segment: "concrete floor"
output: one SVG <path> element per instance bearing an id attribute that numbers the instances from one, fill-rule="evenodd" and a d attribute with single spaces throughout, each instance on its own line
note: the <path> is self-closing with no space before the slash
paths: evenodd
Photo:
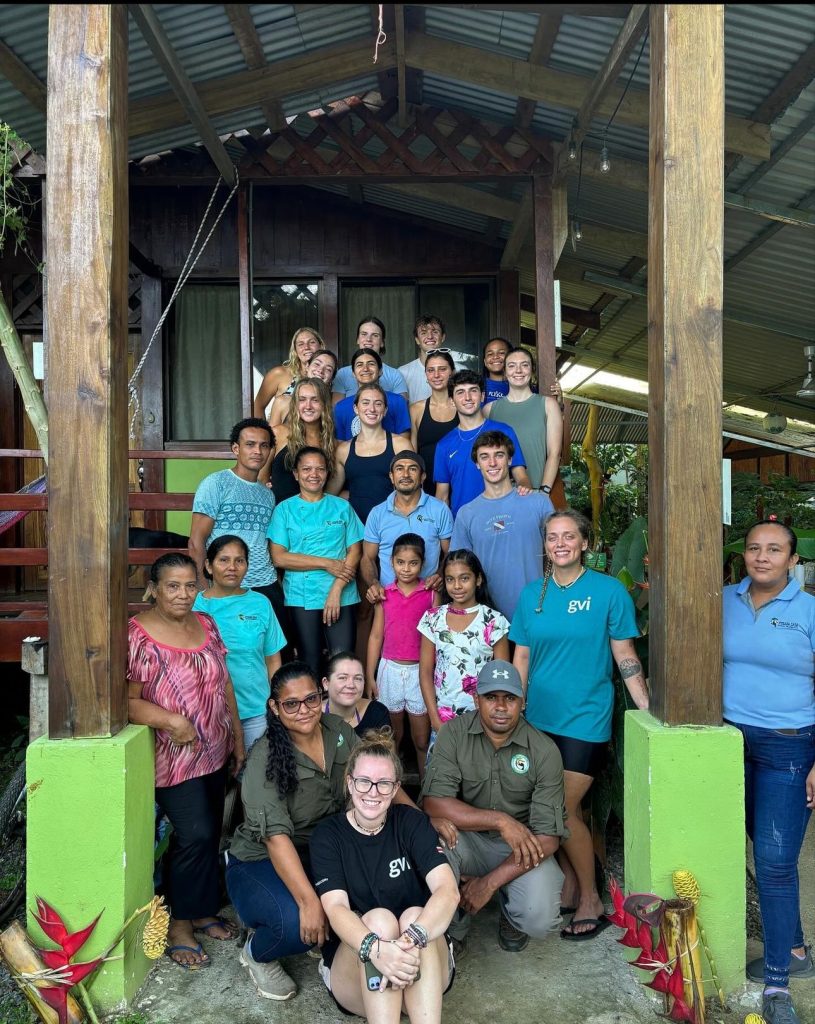
<path id="1" fill-rule="evenodd" d="M 624 966 L 630 952 L 617 944 L 618 929 L 610 928 L 589 943 L 562 942 L 557 935 L 546 941 L 532 941 L 521 954 L 506 954 L 497 946 L 497 906 L 493 903 L 477 916 L 470 934 L 468 955 L 459 966 L 456 982 L 444 1002 L 444 1024 L 634 1024 L 655 1022 L 663 1009 L 661 1000 L 640 985 L 634 971 Z M 316 961 L 306 956 L 289 959 L 285 965 L 300 986 L 299 995 L 286 1004 L 259 999 L 246 971 L 239 966 L 235 944 L 210 941 L 205 945 L 214 965 L 203 972 L 185 973 L 163 957 L 147 981 L 135 1008 L 141 1011 L 148 1024 L 180 1024 L 191 1020 L 201 1024 L 266 1024 L 271 1016 L 280 1024 L 347 1024 L 318 979 Z M 806 935 L 815 937 L 815 826 L 811 827 L 801 859 L 801 891 Z M 748 983 L 731 997 L 728 1013 L 714 1007 L 707 1016 L 708 1024 L 740 1024 L 746 1014 L 758 1010 L 761 987 Z M 802 1024 L 815 1024 L 815 978 L 793 983 L 793 996 Z M 748 958 L 761 954 L 761 944 L 749 943 Z"/>

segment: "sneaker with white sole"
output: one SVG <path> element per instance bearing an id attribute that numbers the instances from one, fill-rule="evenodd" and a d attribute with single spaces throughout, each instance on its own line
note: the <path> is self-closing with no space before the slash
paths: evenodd
<path id="1" fill-rule="evenodd" d="M 250 950 L 250 945 L 248 941 L 245 946 L 241 949 L 239 959 L 241 964 L 248 969 L 260 996 L 264 998 L 282 1001 L 292 998 L 297 992 L 297 985 L 285 971 L 279 961 L 259 962 L 252 957 Z"/>
<path id="2" fill-rule="evenodd" d="M 519 952 L 526 948 L 529 940 L 529 935 L 516 928 L 502 910 L 499 921 L 498 940 L 500 947 L 504 950 L 510 952 Z"/>

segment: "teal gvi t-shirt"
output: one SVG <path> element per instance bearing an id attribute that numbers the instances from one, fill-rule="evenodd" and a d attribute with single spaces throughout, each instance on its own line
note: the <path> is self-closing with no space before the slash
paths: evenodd
<path id="1" fill-rule="evenodd" d="M 267 533 L 268 539 L 294 553 L 333 559 L 344 559 L 349 546 L 362 540 L 365 528 L 349 503 L 338 497 L 326 494 L 317 502 L 308 502 L 298 496 L 285 500 L 276 507 Z M 311 610 L 322 609 L 335 577 L 325 570 L 288 570 L 284 571 L 283 586 L 286 605 Z M 360 602 L 355 580 L 342 589 L 340 604 L 344 606 Z"/>
<path id="2" fill-rule="evenodd" d="M 277 653 L 285 646 L 286 640 L 269 601 L 264 595 L 248 589 L 244 594 L 220 598 L 207 597 L 205 592 L 198 593 L 192 610 L 206 612 L 214 619 L 227 650 L 226 663 L 233 684 L 240 718 L 245 719 L 265 714 L 270 689 L 265 657 Z"/>
<path id="3" fill-rule="evenodd" d="M 527 585 L 521 593 L 509 634 L 510 640 L 530 648 L 526 714 L 528 721 L 541 730 L 589 742 L 605 742 L 610 738 L 613 705 L 612 660 L 610 641 L 633 638 L 639 635 L 633 602 L 622 584 L 614 578 L 587 569 L 576 582 L 562 590 L 552 578 L 549 583 L 542 612 L 536 614 L 542 583 L 541 579 Z"/>

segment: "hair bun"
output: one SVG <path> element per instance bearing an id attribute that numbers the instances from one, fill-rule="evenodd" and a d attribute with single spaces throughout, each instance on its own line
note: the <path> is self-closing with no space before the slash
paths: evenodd
<path id="1" fill-rule="evenodd" d="M 775 522 L 778 520 L 778 516 L 775 514 L 769 514 L 767 518 L 769 519 L 767 520 L 771 522 Z"/>

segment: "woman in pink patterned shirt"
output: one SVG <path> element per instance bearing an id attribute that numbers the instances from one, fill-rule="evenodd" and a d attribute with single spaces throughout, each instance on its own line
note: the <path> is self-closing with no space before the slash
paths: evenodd
<path id="1" fill-rule="evenodd" d="M 194 937 L 196 930 L 221 941 L 237 937 L 233 925 L 218 917 L 219 897 L 218 855 L 227 763 L 232 752 L 237 772 L 243 764 L 245 753 L 236 703 L 225 660 L 226 651 L 212 617 L 191 611 L 198 589 L 196 563 L 185 554 L 167 554 L 152 565 L 149 588 L 154 606 L 131 619 L 128 630 L 129 721 L 155 729 L 156 776 L 156 800 L 173 825 L 164 871 L 165 888 L 172 915 L 168 953 L 177 965 L 189 970 L 209 966 L 210 960 Z"/>

